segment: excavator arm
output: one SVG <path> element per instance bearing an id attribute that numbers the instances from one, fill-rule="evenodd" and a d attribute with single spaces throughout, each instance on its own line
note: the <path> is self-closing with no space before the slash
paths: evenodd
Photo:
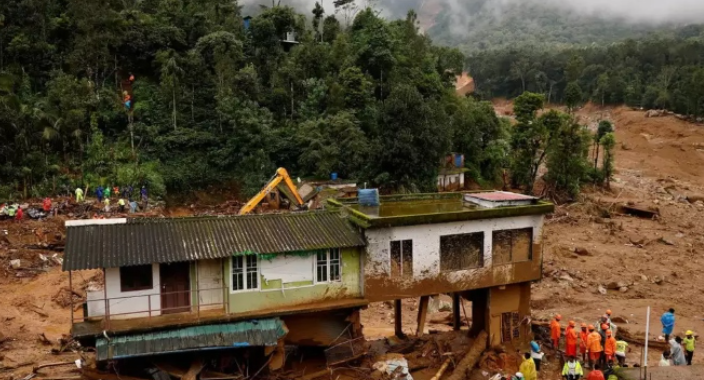
<path id="1" fill-rule="evenodd" d="M 248 214 L 270 193 L 275 190 L 278 185 L 283 181 L 291 192 L 298 206 L 302 206 L 304 202 L 300 196 L 296 187 L 285 168 L 278 168 L 275 175 L 262 189 L 259 193 L 248 201 L 239 211 L 239 215 L 244 215 Z"/>

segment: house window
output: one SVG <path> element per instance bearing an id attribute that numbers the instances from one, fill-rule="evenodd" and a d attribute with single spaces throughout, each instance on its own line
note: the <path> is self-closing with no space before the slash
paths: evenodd
<path id="1" fill-rule="evenodd" d="M 339 249 L 330 249 L 330 250 L 318 252 L 316 256 L 316 282 L 332 282 L 341 281 L 341 254 Z"/>
<path id="2" fill-rule="evenodd" d="M 456 271 L 483 267 L 484 263 L 483 256 L 484 234 L 483 231 L 474 233 L 440 236 L 440 265 L 441 271 Z"/>
<path id="3" fill-rule="evenodd" d="M 391 241 L 391 277 L 413 277 L 413 244 L 412 240 L 404 240 L 400 241 Z"/>
<path id="4" fill-rule="evenodd" d="M 120 278 L 121 292 L 126 292 L 144 290 L 148 290 L 153 288 L 153 269 L 151 264 L 147 265 L 124 267 L 119 268 Z"/>
<path id="5" fill-rule="evenodd" d="M 253 289 L 258 289 L 259 282 L 258 280 L 259 276 L 258 269 L 258 259 L 256 255 L 248 255 L 244 256 L 236 256 L 232 257 L 232 291 L 239 291 Z"/>
<path id="6" fill-rule="evenodd" d="M 532 228 L 527 228 L 523 229 L 503 230 L 493 232 L 492 237 L 492 263 L 497 265 L 514 262 L 528 261 L 532 260 L 532 236 L 533 232 Z"/>
<path id="7" fill-rule="evenodd" d="M 509 312 L 507 313 L 502 313 L 502 319 L 501 323 L 502 329 L 502 342 L 508 342 L 514 339 L 518 339 L 520 336 L 520 328 L 519 313 L 515 312 Z"/>

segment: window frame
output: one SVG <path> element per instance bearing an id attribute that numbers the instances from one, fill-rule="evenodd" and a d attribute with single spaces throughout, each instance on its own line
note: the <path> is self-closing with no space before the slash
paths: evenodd
<path id="1" fill-rule="evenodd" d="M 533 262 L 533 258 L 534 227 L 525 227 L 523 228 L 514 228 L 498 230 L 493 230 L 492 233 L 491 256 L 491 266 L 499 266 L 517 263 Z M 510 256 L 508 261 L 497 262 L 495 259 L 495 246 L 497 239 L 495 239 L 495 235 L 501 233 L 510 233 L 511 238 L 510 243 L 510 250 L 509 254 Z M 528 258 L 525 260 L 516 261 L 514 254 L 514 249 L 516 237 L 516 232 L 523 231 L 528 232 L 529 239 L 528 248 Z"/>
<path id="2" fill-rule="evenodd" d="M 338 248 L 333 248 L 322 251 L 317 251 L 313 261 L 314 273 L 314 284 L 323 284 L 338 283 L 342 282 L 342 251 Z M 320 280 L 318 274 L 318 268 L 321 267 L 322 260 L 319 260 L 319 255 L 324 253 L 325 257 L 325 267 L 326 280 Z M 333 259 L 331 259 L 331 253 L 336 251 L 337 255 L 338 278 L 334 280 L 332 278 Z"/>
<path id="3" fill-rule="evenodd" d="M 121 293 L 136 292 L 138 291 L 151 290 L 154 288 L 154 271 L 153 264 L 144 264 L 146 265 L 141 265 L 122 267 L 119 268 L 120 290 Z M 131 288 L 125 289 L 123 281 L 123 270 L 132 270 L 140 267 L 146 270 L 146 267 L 148 267 L 149 279 L 149 285 L 147 285 Z"/>
<path id="4" fill-rule="evenodd" d="M 413 263 L 414 257 L 414 246 L 413 239 L 401 239 L 397 240 L 391 240 L 389 243 L 389 276 L 392 278 L 401 278 L 399 279 L 413 278 L 414 274 L 414 267 Z M 394 243 L 398 243 L 399 249 L 398 255 L 399 257 L 399 269 L 400 273 L 396 274 L 393 273 L 394 251 Z M 403 256 L 410 256 L 410 273 L 405 272 L 407 259 L 406 261 Z M 404 249 L 404 245 L 410 247 L 410 252 Z"/>
<path id="5" fill-rule="evenodd" d="M 438 265 L 440 273 L 447 273 L 465 271 L 481 269 L 486 267 L 487 265 L 485 257 L 486 252 L 486 248 L 485 246 L 487 237 L 485 231 L 481 230 L 482 231 L 465 232 L 453 234 L 439 236 L 438 249 L 438 257 L 439 255 Z M 467 235 L 477 235 L 480 239 L 481 242 L 479 246 L 480 249 L 479 254 L 479 261 L 478 265 L 466 268 L 454 269 L 443 269 L 442 258 L 443 260 L 443 254 L 442 250 L 443 244 L 443 238 L 448 238 L 453 237 L 464 236 Z"/>
<path id="6" fill-rule="evenodd" d="M 261 262 L 258 255 L 243 255 L 241 256 L 232 256 L 230 262 L 230 284 L 229 288 L 231 294 L 256 291 L 261 290 Z M 235 272 L 234 263 L 238 259 L 242 260 L 241 272 L 244 289 L 234 289 L 235 282 L 234 280 Z M 256 271 L 249 271 L 248 268 L 247 261 L 248 257 L 254 257 L 256 264 Z M 256 275 L 257 281 L 256 287 L 248 288 L 249 284 L 248 275 L 253 273 Z"/>

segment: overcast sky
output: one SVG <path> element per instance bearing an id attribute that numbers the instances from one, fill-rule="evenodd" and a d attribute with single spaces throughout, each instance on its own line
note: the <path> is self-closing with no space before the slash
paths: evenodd
<path id="1" fill-rule="evenodd" d="M 616 16 L 634 22 L 667 22 L 704 23 L 704 0 L 488 0 L 486 4 L 500 11 L 502 7 L 510 6 L 518 2 L 536 1 L 542 4 L 565 8 L 575 12 L 593 15 Z M 458 14 L 464 13 L 466 9 L 465 4 L 466 0 L 372 0 L 380 9 L 389 11 L 397 16 L 404 15 L 409 8 L 419 8 L 420 4 L 438 1 L 450 6 Z M 316 0 L 281 0 L 281 4 L 292 5 L 306 13 L 310 13 Z M 334 13 L 333 0 L 323 0 L 323 4 L 328 14 Z M 240 0 L 244 4 L 271 4 L 271 0 Z M 357 4 L 364 5 L 367 0 L 357 0 Z"/>

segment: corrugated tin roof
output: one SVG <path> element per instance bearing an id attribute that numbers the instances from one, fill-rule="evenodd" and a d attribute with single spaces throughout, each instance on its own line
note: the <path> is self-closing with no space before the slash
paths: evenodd
<path id="1" fill-rule="evenodd" d="M 331 248 L 357 247 L 365 245 L 362 235 L 344 218 L 335 212 L 307 212 L 295 213 L 221 217 L 155 218 L 129 219 L 126 224 L 81 226 L 67 226 L 67 238 L 64 257 L 63 270 L 78 270 L 188 261 L 228 257 L 245 252 L 264 254 L 304 251 Z"/>
<path id="2" fill-rule="evenodd" d="M 172 330 L 120 336 L 105 338 L 98 338 L 96 342 L 97 357 L 99 361 L 132 357 L 207 349 L 221 349 L 254 346 L 275 346 L 278 340 L 286 335 L 287 331 L 282 321 L 278 318 L 272 318 L 253 321 L 223 324 L 190 327 Z"/>

